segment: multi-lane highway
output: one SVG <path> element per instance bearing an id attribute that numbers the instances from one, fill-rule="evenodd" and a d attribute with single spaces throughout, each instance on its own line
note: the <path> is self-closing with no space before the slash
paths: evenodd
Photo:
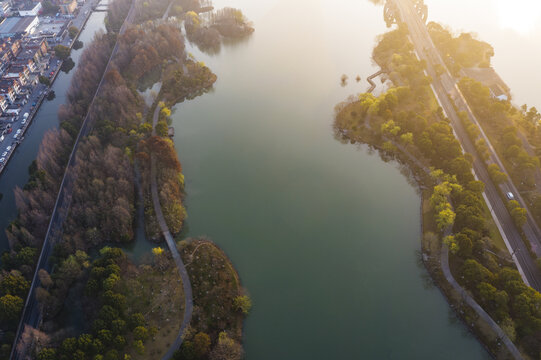
<path id="1" fill-rule="evenodd" d="M 419 58 L 425 60 L 427 64 L 427 72 L 433 79 L 432 85 L 436 95 L 445 113 L 450 120 L 456 135 L 464 150 L 473 155 L 474 161 L 473 166 L 475 174 L 479 180 L 485 183 L 485 190 L 484 197 L 495 221 L 524 281 L 537 290 L 541 292 L 541 273 L 524 242 L 507 209 L 506 204 L 500 195 L 500 191 L 504 192 L 511 191 L 524 204 L 512 182 L 504 183 L 499 190 L 489 176 L 485 163 L 477 154 L 475 147 L 464 128 L 454 105 L 456 105 L 459 111 L 465 111 L 474 123 L 478 123 L 459 90 L 454 79 L 447 69 L 430 37 L 426 26 L 414 8 L 414 3 L 410 0 L 393 0 L 397 6 L 402 21 L 407 25 L 412 43 Z M 527 239 L 532 245 L 532 249 L 537 253 L 541 250 L 539 231 L 529 215 L 528 222 L 522 227 Z M 503 167 L 487 137 L 486 140 L 490 148 L 492 161 Z M 435 68 L 438 63 L 440 69 L 446 69 L 439 77 L 436 73 Z"/>

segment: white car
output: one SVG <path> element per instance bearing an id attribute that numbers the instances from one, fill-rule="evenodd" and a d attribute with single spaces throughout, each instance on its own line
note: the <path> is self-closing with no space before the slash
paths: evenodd
<path id="1" fill-rule="evenodd" d="M 515 198 L 513 193 L 512 192 L 508 192 L 507 191 L 506 196 L 509 200 L 514 200 Z"/>
<path id="2" fill-rule="evenodd" d="M 6 151 L 8 151 L 9 152 L 12 148 L 12 146 L 8 146 L 6 149 Z"/>
<path id="3" fill-rule="evenodd" d="M 7 156 L 8 152 L 6 151 L 4 152 L 3 152 L 1 156 L 3 157 Z"/>
<path id="4" fill-rule="evenodd" d="M 5 161 L 5 157 L 1 157 L 3 158 L 0 158 L 0 163 L 4 163 Z"/>

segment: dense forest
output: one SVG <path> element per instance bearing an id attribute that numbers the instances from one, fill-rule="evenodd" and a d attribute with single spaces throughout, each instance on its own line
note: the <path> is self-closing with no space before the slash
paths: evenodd
<path id="1" fill-rule="evenodd" d="M 25 281 L 30 282 L 32 278 L 35 264 L 47 229 L 50 214 L 54 205 L 57 191 L 74 141 L 105 67 L 112 48 L 111 38 L 107 34 L 99 33 L 91 44 L 86 48 L 81 57 L 79 66 L 73 78 L 68 97 L 68 103 L 59 110 L 60 129 L 46 133 L 40 146 L 36 161 L 29 168 L 30 179 L 23 189 L 16 188 L 15 193 L 16 202 L 19 213 L 18 217 L 11 223 L 6 231 L 10 245 L 11 250 L 2 254 L 2 274 L 14 273 L 24 275 Z M 5 305 L 10 307 L 9 319 L 0 320 L 1 326 L 5 333 L 2 339 L 1 358 L 8 358 L 22 305 L 26 296 L 26 292 L 18 292 L 16 296 L 7 292 L 2 294 Z"/>
<path id="2" fill-rule="evenodd" d="M 154 338 L 168 336 L 162 329 L 161 323 L 168 317 L 173 316 L 181 318 L 181 306 L 179 293 L 178 276 L 173 262 L 160 251 L 155 251 L 155 258 L 146 265 L 135 266 L 119 248 L 103 247 L 99 252 L 99 256 L 90 263 L 87 255 L 80 251 L 66 260 L 56 277 L 68 272 L 68 280 L 72 279 L 75 273 L 78 284 L 77 302 L 85 314 L 84 319 L 86 325 L 83 333 L 76 336 L 67 336 L 70 332 L 63 328 L 55 328 L 54 324 L 46 323 L 47 333 L 42 333 L 36 351 L 38 360 L 109 359 L 139 359 L 146 351 L 146 347 L 152 346 Z M 164 296 L 177 296 L 170 300 L 160 296 L 149 299 L 133 296 L 133 288 L 155 290 L 164 285 L 168 287 Z M 46 313 L 50 315 L 49 308 L 55 304 L 46 303 Z M 179 307 L 175 309 L 167 305 L 165 301 Z M 39 293 L 48 293 L 45 289 Z M 162 354 L 166 349 L 161 349 Z M 149 286 L 149 282 L 155 283 Z"/>
<path id="3" fill-rule="evenodd" d="M 430 174 L 420 176 L 423 185 L 431 189 L 429 199 L 435 231 L 450 248 L 451 256 L 451 266 L 456 278 L 473 294 L 478 302 L 489 312 L 511 339 L 520 344 L 528 354 L 538 358 L 541 344 L 541 294 L 524 284 L 518 272 L 513 268 L 505 266 L 500 267 L 501 261 L 494 253 L 499 253 L 496 243 L 496 233 L 490 229 L 491 217 L 486 209 L 482 195 L 484 184 L 473 179 L 471 155 L 463 153 L 449 123 L 430 90 L 429 82 L 424 72 L 424 64 L 415 57 L 405 29 L 399 28 L 382 36 L 374 50 L 373 58 L 382 68 L 394 84 L 390 89 L 377 97 L 370 94 L 363 94 L 337 106 L 336 111 L 335 130 L 337 138 L 345 142 L 369 144 L 378 148 L 386 158 L 399 158 L 422 172 L 430 168 Z M 516 204 L 511 211 L 519 222 L 524 211 Z"/>
<path id="4" fill-rule="evenodd" d="M 100 33 L 86 46 L 68 91 L 67 103 L 59 109 L 60 128 L 49 132 L 44 136 L 37 158 L 29 169 L 30 179 L 23 189 L 16 189 L 16 199 L 19 215 L 7 230 L 11 250 L 2 254 L 2 271 L 0 275 L 0 323 L 3 333 L 0 358 L 8 358 L 15 330 L 30 283 L 69 154 L 85 117 L 116 40 L 118 49 L 88 116 L 92 132 L 79 143 L 75 163 L 75 179 L 69 213 L 63 227 L 62 237 L 56 243 L 50 259 L 54 271 L 39 270 L 39 285 L 35 294 L 41 308 L 44 322 L 40 329 L 25 328 L 18 346 L 39 359 L 145 359 L 163 354 L 173 340 L 182 320 L 184 302 L 180 278 L 171 257 L 160 248 L 155 248 L 151 257 L 138 267 L 128 260 L 122 250 L 103 246 L 112 243 L 124 244 L 133 240 L 135 227 L 136 173 L 134 164 L 138 162 L 146 204 L 150 199 L 150 158 L 156 155 L 159 198 L 167 224 L 173 234 L 180 233 L 186 214 L 182 201 L 184 196 L 182 168 L 168 134 L 172 106 L 176 103 L 203 94 L 216 80 L 216 76 L 203 64 L 186 58 L 183 37 L 176 23 L 156 21 L 167 7 L 165 2 L 158 0 L 136 4 L 136 21 L 145 23 L 128 27 L 122 35 L 116 34 L 130 6 L 129 0 L 115 0 L 110 6 L 106 21 L 107 33 Z M 197 272 L 209 267 L 204 261 L 228 263 L 226 276 L 216 280 L 231 285 L 231 275 L 235 278 L 235 288 L 218 299 L 197 299 L 199 306 L 206 308 L 206 302 L 225 305 L 232 314 L 242 314 L 241 307 L 247 312 L 249 299 L 240 295 L 238 277 L 224 254 L 218 251 L 216 255 L 192 262 L 191 271 Z M 155 137 L 147 114 L 151 113 L 136 89 L 139 81 L 154 69 L 159 69 L 165 82 L 160 95 L 165 101 L 159 103 L 160 114 Z M 240 352 L 242 319 L 208 332 L 216 353 L 227 353 L 232 341 Z M 151 207 L 147 207 L 145 217 L 146 232 L 157 241 L 162 238 Z M 66 320 L 73 316 L 72 307 L 83 312 L 85 327 L 76 330 Z M 173 3 L 172 12 L 183 14 L 180 4 Z M 159 326 L 170 317 L 175 319 L 167 326 Z M 159 308 L 158 314 L 150 315 L 150 309 Z M 159 288 L 162 296 L 153 296 Z M 225 331 L 236 329 L 229 336 Z"/>
<path id="5" fill-rule="evenodd" d="M 194 296 L 194 311 L 190 328 L 185 335 L 185 340 L 181 348 L 174 356 L 174 360 L 242 360 L 244 352 L 241 344 L 242 336 L 242 325 L 243 317 L 249 313 L 251 306 L 251 299 L 242 292 L 238 275 L 225 254 L 211 242 L 206 239 L 188 239 L 179 243 L 179 250 L 189 272 Z"/>

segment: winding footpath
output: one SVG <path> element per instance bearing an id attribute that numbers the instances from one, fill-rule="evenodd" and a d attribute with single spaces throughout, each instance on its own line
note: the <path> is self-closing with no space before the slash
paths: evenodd
<path id="1" fill-rule="evenodd" d="M 179 349 L 183 340 L 182 336 L 186 328 L 190 322 L 193 310 L 193 298 L 191 285 L 189 277 L 174 240 L 169 230 L 164 217 L 160 203 L 157 182 L 157 171 L 156 158 L 154 152 L 151 155 L 151 192 L 153 204 L 156 216 L 162 232 L 177 267 L 182 280 L 185 300 L 185 306 L 184 317 L 176 339 L 167 352 L 162 358 L 162 360 L 167 360 L 171 359 L 175 351 Z M 157 105 L 153 117 L 153 135 L 156 135 L 155 128 L 159 118 L 160 107 Z"/>
<path id="2" fill-rule="evenodd" d="M 447 246 L 443 244 L 441 254 L 441 266 L 445 277 L 449 284 L 453 287 L 455 291 L 459 293 L 464 301 L 488 324 L 507 348 L 515 360 L 522 360 L 524 359 L 515 345 L 495 321 L 490 316 L 458 283 L 454 278 L 449 267 L 449 251 Z"/>
<path id="3" fill-rule="evenodd" d="M 520 352 L 515 345 L 496 322 L 491 317 L 454 278 L 451 272 L 449 264 L 449 253 L 448 246 L 442 243 L 440 263 L 442 270 L 446 280 L 461 297 L 494 332 L 506 347 L 515 360 L 524 360 Z M 405 148 L 399 144 L 395 143 L 393 144 L 420 169 L 424 171 L 429 176 L 431 172 L 429 168 L 428 168 Z M 450 235 L 450 231 L 449 231 L 444 235 Z"/>

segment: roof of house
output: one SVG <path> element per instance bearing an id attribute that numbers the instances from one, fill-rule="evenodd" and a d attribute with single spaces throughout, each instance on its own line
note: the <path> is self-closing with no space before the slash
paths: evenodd
<path id="1" fill-rule="evenodd" d="M 38 3 L 27 2 L 23 4 L 25 5 L 19 7 L 19 10 L 25 11 L 29 11 L 33 10 L 37 7 L 41 6 L 41 5 L 38 1 Z"/>
<path id="2" fill-rule="evenodd" d="M 8 68 L 7 72 L 10 73 L 20 73 L 25 71 L 26 67 L 25 65 L 13 64 Z"/>
<path id="3" fill-rule="evenodd" d="M 30 25 L 34 22 L 37 17 L 33 16 L 28 17 L 9 17 L 4 20 L 0 25 L 0 34 L 12 34 L 23 33 L 27 31 Z"/>
<path id="4" fill-rule="evenodd" d="M 17 82 L 15 79 L 11 78 L 1 78 L 0 81 L 0 87 L 11 87 L 17 84 Z"/>
<path id="5" fill-rule="evenodd" d="M 477 81 L 490 88 L 491 92 L 496 96 L 506 95 L 507 97 L 510 93 L 510 89 L 492 67 L 488 68 L 467 68 L 461 69 L 464 75 L 473 79 Z"/>

